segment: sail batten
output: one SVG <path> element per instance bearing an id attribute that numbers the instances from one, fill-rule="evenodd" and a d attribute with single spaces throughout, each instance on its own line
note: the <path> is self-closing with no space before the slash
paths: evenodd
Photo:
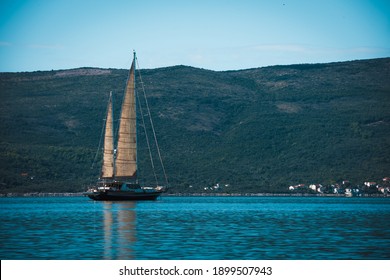
<path id="1" fill-rule="evenodd" d="M 106 121 L 105 128 L 104 147 L 103 154 L 103 161 L 101 174 L 101 178 L 106 179 L 112 179 L 114 175 L 114 147 L 113 124 L 113 119 L 112 98 L 112 94 L 110 93 L 109 101 L 107 111 Z"/>
<path id="2" fill-rule="evenodd" d="M 134 79 L 135 67 L 135 59 L 134 57 L 130 70 L 129 76 L 126 87 L 124 99 L 122 105 L 118 137 L 117 153 L 115 163 L 115 179 L 135 179 L 137 171 L 137 156 L 136 127 L 135 94 L 135 83 Z"/>

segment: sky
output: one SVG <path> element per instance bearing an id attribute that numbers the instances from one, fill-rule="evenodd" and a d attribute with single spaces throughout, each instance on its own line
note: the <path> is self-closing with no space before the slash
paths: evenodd
<path id="1" fill-rule="evenodd" d="M 218 71 L 246 69 L 274 65 L 282 65 L 306 63 L 321 63 L 385 57 L 390 57 L 390 0 L 175 0 L 0 0 L 0 72 L 12 72 L 68 69 L 81 67 L 130 68 L 133 49 L 136 53 L 140 68 L 155 68 L 179 65 L 185 65 Z"/>

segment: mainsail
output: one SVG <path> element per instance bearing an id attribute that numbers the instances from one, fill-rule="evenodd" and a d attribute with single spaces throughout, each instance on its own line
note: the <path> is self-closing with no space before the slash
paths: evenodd
<path id="1" fill-rule="evenodd" d="M 118 137 L 118 143 L 115 164 L 115 179 L 132 179 L 136 178 L 137 166 L 136 132 L 136 120 L 135 97 L 135 81 L 134 77 L 135 67 L 135 54 L 131 67 L 127 83 L 124 99 L 122 105 Z"/>
<path id="2" fill-rule="evenodd" d="M 113 178 L 114 174 L 114 154 L 113 125 L 113 121 L 112 98 L 112 94 L 110 92 L 109 104 L 108 102 L 105 130 L 104 145 L 103 160 L 101 178 L 104 179 L 109 179 Z"/>

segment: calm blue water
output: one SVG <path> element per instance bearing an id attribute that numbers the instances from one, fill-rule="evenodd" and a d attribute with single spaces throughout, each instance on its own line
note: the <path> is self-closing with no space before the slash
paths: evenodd
<path id="1" fill-rule="evenodd" d="M 310 197 L 164 197 L 160 200 L 152 202 L 96 202 L 83 197 L 52 197 L 48 198 L 0 198 L 0 259 L 182 259 L 358 259 L 390 259 L 390 198 L 332 198 Z"/>

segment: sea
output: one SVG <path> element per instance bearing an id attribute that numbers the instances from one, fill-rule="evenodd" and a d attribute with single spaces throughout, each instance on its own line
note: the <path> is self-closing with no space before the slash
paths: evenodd
<path id="1" fill-rule="evenodd" d="M 258 196 L 251 197 L 237 196 L 222 197 L 186 196 L 165 196 L 155 201 L 121 202 L 97 202 L 84 197 L 10 197 L 0 198 L 0 259 L 6 260 L 217 260 L 389 260 L 390 256 L 390 199 L 378 197 L 280 197 Z"/>

